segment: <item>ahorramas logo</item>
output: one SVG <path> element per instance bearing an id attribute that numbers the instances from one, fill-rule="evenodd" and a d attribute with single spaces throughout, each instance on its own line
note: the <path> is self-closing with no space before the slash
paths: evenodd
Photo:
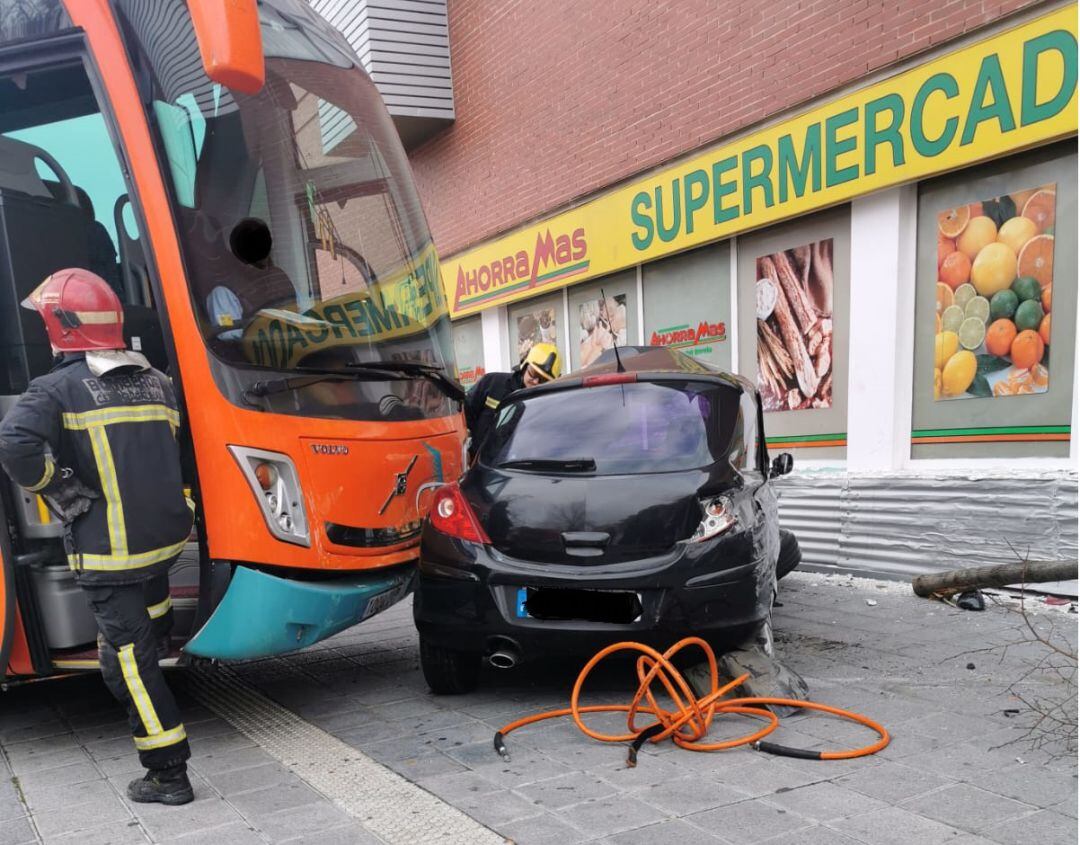
<path id="1" fill-rule="evenodd" d="M 568 233 L 553 234 L 550 229 L 538 233 L 533 250 L 521 250 L 493 261 L 469 269 L 463 264 L 459 266 L 456 283 L 455 308 L 471 305 L 475 302 L 498 298 L 501 293 L 531 288 L 571 276 L 587 272 L 589 264 L 586 234 L 582 226 Z"/>

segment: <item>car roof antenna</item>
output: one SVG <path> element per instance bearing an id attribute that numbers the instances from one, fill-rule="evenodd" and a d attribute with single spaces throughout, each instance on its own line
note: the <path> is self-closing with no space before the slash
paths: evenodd
<path id="1" fill-rule="evenodd" d="M 611 325 L 611 315 L 608 315 L 607 327 L 612 337 L 614 351 L 617 363 L 617 372 L 621 373 L 626 371 L 622 364 L 618 348 L 618 337 Z M 603 288 L 601 287 L 600 291 L 605 310 L 607 310 L 607 298 Z"/>

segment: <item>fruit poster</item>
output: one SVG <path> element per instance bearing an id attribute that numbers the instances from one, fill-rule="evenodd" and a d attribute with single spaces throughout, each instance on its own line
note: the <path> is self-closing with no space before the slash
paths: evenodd
<path id="1" fill-rule="evenodd" d="M 579 310 L 580 329 L 579 344 L 580 367 L 589 366 L 603 351 L 617 345 L 625 345 L 627 341 L 627 295 L 623 293 L 605 299 L 600 297 L 580 303 Z"/>
<path id="2" fill-rule="evenodd" d="M 756 296 L 758 385 L 765 411 L 785 411 L 832 407 L 833 342 L 833 242 L 832 238 L 760 257 L 756 261 Z"/>
<path id="3" fill-rule="evenodd" d="M 1049 349 L 1051 331 L 1056 185 L 1049 184 L 942 211 L 938 215 L 938 267 L 936 328 L 934 358 L 934 399 L 940 401 L 967 398 L 995 398 L 1045 393 L 1049 386 Z"/>

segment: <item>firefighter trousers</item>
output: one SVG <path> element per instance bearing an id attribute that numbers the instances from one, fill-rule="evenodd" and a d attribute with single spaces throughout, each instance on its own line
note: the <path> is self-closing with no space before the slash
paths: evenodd
<path id="1" fill-rule="evenodd" d="M 180 768 L 191 755 L 179 709 L 158 663 L 154 626 L 147 608 L 147 586 L 144 581 L 128 584 L 83 586 L 99 629 L 99 660 L 104 681 L 114 696 L 126 707 L 135 744 L 143 767 L 156 771 Z"/>

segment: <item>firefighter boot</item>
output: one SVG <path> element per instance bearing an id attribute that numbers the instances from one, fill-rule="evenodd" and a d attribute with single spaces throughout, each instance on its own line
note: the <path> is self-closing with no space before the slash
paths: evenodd
<path id="1" fill-rule="evenodd" d="M 193 789 L 186 773 L 186 767 L 182 766 L 173 769 L 157 770 L 150 770 L 143 778 L 132 781 L 128 786 L 127 792 L 130 800 L 139 803 L 160 803 L 168 805 L 182 805 L 194 800 Z"/>

